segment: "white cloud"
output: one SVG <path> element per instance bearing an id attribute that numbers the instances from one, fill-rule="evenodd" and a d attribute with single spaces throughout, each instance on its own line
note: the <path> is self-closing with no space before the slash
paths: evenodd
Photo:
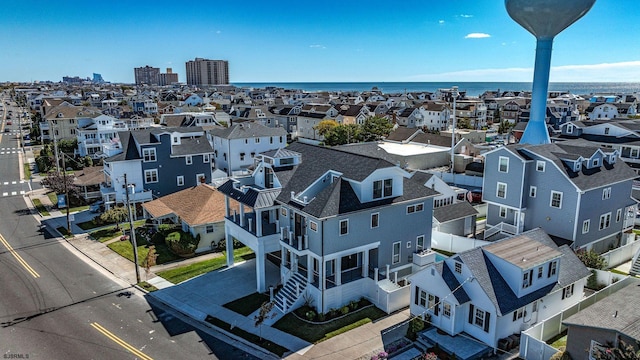
<path id="1" fill-rule="evenodd" d="M 467 14 L 461 14 L 460 17 L 465 18 L 469 18 L 473 17 L 473 15 Z"/>
<path id="2" fill-rule="evenodd" d="M 444 24 L 445 22 L 445 20 L 439 20 L 438 23 L 440 24 Z"/>
<path id="3" fill-rule="evenodd" d="M 323 45 L 317 44 L 313 44 L 308 46 L 311 48 L 316 48 L 325 49 L 327 48 Z"/>
<path id="4" fill-rule="evenodd" d="M 491 36 L 491 35 L 484 33 L 470 33 L 465 36 L 465 39 L 473 39 L 486 38 L 490 38 Z"/>
<path id="5" fill-rule="evenodd" d="M 550 82 L 627 82 L 631 79 L 636 79 L 640 78 L 640 61 L 628 61 L 630 62 L 607 63 L 579 65 L 565 65 L 552 67 L 550 73 Z M 525 82 L 531 82 L 533 78 L 533 68 L 513 67 L 514 68 L 464 70 L 433 74 L 424 74 L 413 76 L 407 81 L 452 81 L 469 82 L 478 81 L 482 82 L 487 81 L 501 82 L 502 81 Z"/>

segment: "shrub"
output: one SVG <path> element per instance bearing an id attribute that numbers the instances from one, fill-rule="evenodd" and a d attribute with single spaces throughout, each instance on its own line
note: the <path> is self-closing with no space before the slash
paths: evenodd
<path id="1" fill-rule="evenodd" d="M 348 314 L 349 310 L 349 306 L 345 306 L 341 308 L 340 311 L 341 314 L 344 315 Z"/>
<path id="2" fill-rule="evenodd" d="M 186 233 L 181 231 L 175 231 L 170 233 L 166 235 L 165 241 L 168 247 L 176 254 L 180 256 L 188 256 L 194 254 L 196 248 L 199 242 L 199 237 L 193 237 L 190 233 Z"/>
<path id="3" fill-rule="evenodd" d="M 354 300 L 352 300 L 349 305 L 349 307 L 350 307 L 352 311 L 357 309 L 358 307 L 359 302 Z"/>
<path id="4" fill-rule="evenodd" d="M 579 259 L 583 262 L 585 266 L 595 269 L 604 269 L 607 265 L 607 261 L 599 254 L 592 250 L 587 251 L 581 251 L 576 254 Z"/>
<path id="5" fill-rule="evenodd" d="M 305 317 L 310 321 L 313 321 L 316 316 L 316 315 L 315 311 L 311 310 L 305 313 Z"/>
<path id="6" fill-rule="evenodd" d="M 325 314 L 323 313 L 318 313 L 317 316 L 318 321 L 320 322 L 324 322 L 326 318 Z"/>
<path id="7" fill-rule="evenodd" d="M 421 331 L 425 328 L 425 321 L 418 317 L 414 317 L 416 318 L 412 319 L 407 330 L 407 338 L 412 339 L 410 340 L 415 341 L 417 337 L 417 333 Z"/>

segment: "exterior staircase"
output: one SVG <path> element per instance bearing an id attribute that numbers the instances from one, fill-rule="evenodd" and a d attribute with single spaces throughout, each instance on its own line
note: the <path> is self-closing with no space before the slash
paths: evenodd
<path id="1" fill-rule="evenodd" d="M 274 297 L 275 307 L 283 313 L 288 313 L 290 309 L 298 306 L 303 300 L 301 296 L 307 285 L 307 279 L 299 273 L 295 272 Z"/>
<path id="2" fill-rule="evenodd" d="M 629 274 L 632 275 L 636 276 L 640 275 L 640 249 L 635 255 L 632 260 L 632 265 L 630 271 L 629 269 Z"/>

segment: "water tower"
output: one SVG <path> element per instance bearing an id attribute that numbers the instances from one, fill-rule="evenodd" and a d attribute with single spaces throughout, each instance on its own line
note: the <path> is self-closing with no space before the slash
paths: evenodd
<path id="1" fill-rule="evenodd" d="M 505 0 L 506 9 L 511 18 L 535 36 L 537 40 L 531 104 L 529 121 L 520 142 L 528 144 L 544 144 L 550 142 L 545 120 L 552 45 L 555 36 L 587 13 L 596 0 Z"/>

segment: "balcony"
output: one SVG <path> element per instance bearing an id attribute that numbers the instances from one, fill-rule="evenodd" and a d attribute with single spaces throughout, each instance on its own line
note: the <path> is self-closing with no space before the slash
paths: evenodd
<path id="1" fill-rule="evenodd" d="M 290 231 L 288 226 L 286 227 L 280 227 L 280 241 L 286 245 L 290 248 L 300 251 L 307 250 L 309 245 L 308 242 L 308 235 L 301 235 L 295 236 L 293 231 Z"/>
<path id="2" fill-rule="evenodd" d="M 256 224 L 256 213 L 246 213 L 242 218 L 240 214 L 234 214 L 225 218 L 225 228 L 228 236 L 235 238 L 255 251 L 263 251 L 267 253 L 280 250 L 279 235 L 277 231 L 277 223 L 272 223 L 265 221 L 261 221 L 261 231 L 258 231 Z"/>
<path id="3" fill-rule="evenodd" d="M 413 258 L 412 260 L 414 265 L 416 265 L 420 267 L 428 265 L 434 263 L 436 258 L 436 252 L 430 249 L 426 249 L 415 253 L 413 254 Z"/>

